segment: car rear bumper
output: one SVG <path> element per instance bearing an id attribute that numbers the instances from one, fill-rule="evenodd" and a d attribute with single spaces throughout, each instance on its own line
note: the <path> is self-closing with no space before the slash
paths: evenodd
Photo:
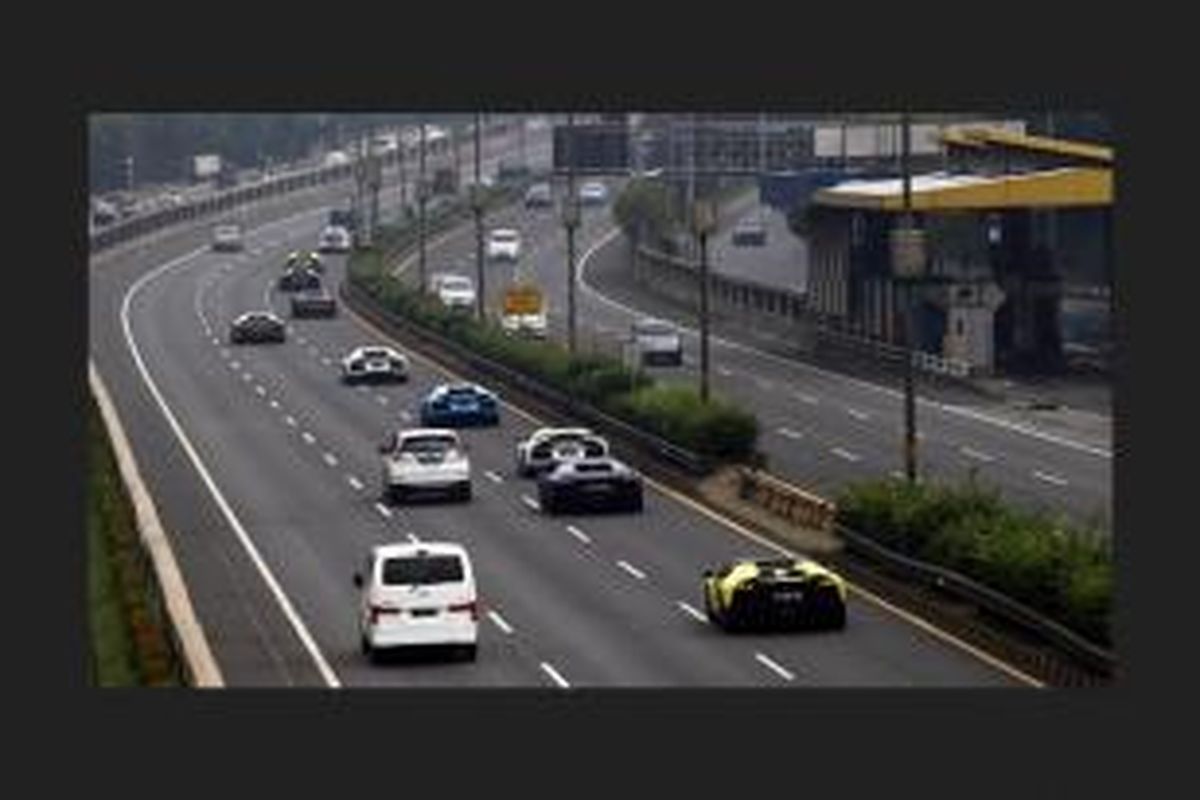
<path id="1" fill-rule="evenodd" d="M 478 639 L 478 622 L 468 619 L 455 619 L 444 613 L 440 613 L 436 618 L 406 618 L 386 623 L 381 623 L 370 627 L 367 632 L 367 637 L 372 647 L 378 649 L 409 646 L 434 645 L 475 644 Z M 455 614 L 455 618 L 465 615 Z"/>

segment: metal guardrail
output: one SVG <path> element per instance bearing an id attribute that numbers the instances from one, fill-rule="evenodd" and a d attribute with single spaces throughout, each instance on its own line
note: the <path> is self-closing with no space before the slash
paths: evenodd
<path id="1" fill-rule="evenodd" d="M 387 309 L 367 291 L 350 281 L 343 281 L 340 287 L 341 298 L 350 307 L 382 328 L 402 331 L 406 334 L 451 355 L 475 370 L 555 408 L 563 409 L 604 433 L 611 433 L 633 442 L 646 451 L 694 475 L 703 475 L 712 470 L 711 462 L 702 456 L 658 437 L 598 409 L 542 381 L 481 355 L 458 343 Z"/>
<path id="2" fill-rule="evenodd" d="M 918 582 L 964 599 L 1020 627 L 1035 633 L 1043 639 L 1092 669 L 1109 676 L 1115 674 L 1117 663 L 1115 655 L 1029 607 L 960 573 L 906 556 L 888 548 L 860 533 L 839 524 L 835 528 L 850 551 L 881 563 L 893 571 L 901 574 L 908 580 Z"/>

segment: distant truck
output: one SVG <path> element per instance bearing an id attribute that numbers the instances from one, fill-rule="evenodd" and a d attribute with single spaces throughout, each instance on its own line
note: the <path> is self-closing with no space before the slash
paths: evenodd
<path id="1" fill-rule="evenodd" d="M 548 331 L 547 311 L 544 295 L 538 287 L 528 282 L 516 282 L 505 291 L 501 326 L 506 334 L 539 338 L 545 338 Z"/>
<path id="2" fill-rule="evenodd" d="M 192 157 L 192 163 L 191 176 L 195 181 L 200 182 L 216 179 L 222 172 L 222 160 L 219 154 L 199 154 Z"/>

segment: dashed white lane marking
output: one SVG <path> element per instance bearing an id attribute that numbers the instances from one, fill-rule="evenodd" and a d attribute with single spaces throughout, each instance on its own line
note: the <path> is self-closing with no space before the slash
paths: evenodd
<path id="1" fill-rule="evenodd" d="M 266 397 L 266 392 L 265 388 L 260 385 L 255 385 L 255 391 L 258 395 Z"/>
<path id="2" fill-rule="evenodd" d="M 854 462 L 859 461 L 861 457 L 842 448 L 838 447 L 836 448 L 832 448 L 831 452 L 836 455 L 846 460 Z"/>
<path id="3" fill-rule="evenodd" d="M 315 443 L 315 438 L 310 432 L 305 431 L 301 434 L 303 439 L 307 444 L 311 445 Z"/>
<path id="4" fill-rule="evenodd" d="M 499 614 L 494 611 L 489 610 L 487 613 L 489 617 L 497 627 L 498 627 L 505 633 L 510 635 L 513 633 L 513 629 Z"/>
<path id="5" fill-rule="evenodd" d="M 787 427 L 781 427 L 776 430 L 780 435 L 793 440 L 801 439 L 803 435 L 799 432 Z"/>
<path id="6" fill-rule="evenodd" d="M 1068 485 L 1068 480 L 1059 476 L 1052 474 L 1039 471 L 1033 471 L 1033 476 L 1041 480 L 1060 486 L 1064 486 Z"/>
<path id="7" fill-rule="evenodd" d="M 858 420 L 863 421 L 869 419 L 870 415 L 865 412 L 851 408 L 846 408 L 847 412 L 853 417 Z"/>
<path id="8" fill-rule="evenodd" d="M 577 539 L 586 544 L 590 544 L 592 541 L 590 537 L 574 525 L 567 525 L 566 530 Z"/>
<path id="9" fill-rule="evenodd" d="M 216 337 L 212 337 L 212 341 L 214 345 L 219 345 L 220 343 L 220 339 Z"/>
<path id="10" fill-rule="evenodd" d="M 385 517 L 390 518 L 393 516 L 393 512 L 388 508 L 381 503 L 376 502 L 375 507 L 379 512 L 379 513 Z"/>
<path id="11" fill-rule="evenodd" d="M 297 426 L 297 421 L 293 416 L 289 415 L 285 417 L 285 422 L 288 426 L 295 427 Z"/>
<path id="12" fill-rule="evenodd" d="M 503 483 L 503 477 L 491 470 L 487 470 L 484 474 L 488 479 L 497 484 Z"/>
<path id="13" fill-rule="evenodd" d="M 280 406 L 277 400 L 272 399 L 269 404 L 273 410 L 278 410 Z"/>
<path id="14" fill-rule="evenodd" d="M 305 337 L 301 336 L 299 337 L 298 338 L 298 343 L 303 346 L 307 344 L 307 340 Z"/>
<path id="15" fill-rule="evenodd" d="M 315 346 L 311 346 L 308 348 L 308 352 L 315 357 L 319 357 L 319 349 Z"/>
<path id="16" fill-rule="evenodd" d="M 546 662 L 540 662 L 540 668 L 551 677 L 560 688 L 570 688 L 570 684 L 558 672 L 553 666 Z"/>
<path id="17" fill-rule="evenodd" d="M 729 377 L 733 375 L 733 371 L 725 367 L 721 366 L 717 366 L 716 370 L 721 376 L 725 377 Z"/>
<path id="18" fill-rule="evenodd" d="M 337 459 L 332 453 L 326 452 L 323 455 L 323 460 L 331 467 L 335 467 L 338 463 Z"/>
<path id="19" fill-rule="evenodd" d="M 413 532 L 408 532 L 405 537 L 412 543 L 416 544 L 420 543 L 419 537 Z"/>
<path id="20" fill-rule="evenodd" d="M 991 462 L 995 460 L 994 456 L 964 446 L 960 448 L 960 452 L 965 456 L 986 462 Z"/>
<path id="21" fill-rule="evenodd" d="M 231 369 L 236 371 L 240 369 L 240 362 L 236 361 L 231 361 L 229 365 Z"/>
<path id="22" fill-rule="evenodd" d="M 618 567 L 619 567 L 639 580 L 645 580 L 647 575 L 627 562 L 622 560 L 616 562 Z"/>
<path id="23" fill-rule="evenodd" d="M 242 374 L 242 378 L 243 382 L 250 382 L 253 378 L 252 373 L 246 372 Z"/>
<path id="24" fill-rule="evenodd" d="M 535 511 L 540 511 L 540 505 L 538 501 L 528 495 L 522 494 L 520 500 L 528 507 Z"/>
<path id="25" fill-rule="evenodd" d="M 793 681 L 795 676 L 790 672 L 768 657 L 760 652 L 755 652 L 755 659 L 788 681 Z"/>
<path id="26" fill-rule="evenodd" d="M 356 477 L 352 475 L 348 475 L 347 478 L 348 483 L 356 490 L 361 490 L 365 487 L 360 480 Z"/>
<path id="27" fill-rule="evenodd" d="M 378 403 L 382 405 L 386 405 L 388 401 L 387 397 L 382 395 L 377 395 L 375 399 Z"/>
<path id="28" fill-rule="evenodd" d="M 685 602 L 681 601 L 677 601 L 677 606 L 695 619 L 703 623 L 707 623 L 708 621 L 704 614 L 703 614 Z"/>
<path id="29" fill-rule="evenodd" d="M 817 397 L 800 392 L 796 392 L 792 395 L 800 401 L 811 405 L 816 405 L 820 403 Z"/>
<path id="30" fill-rule="evenodd" d="M 413 416 L 410 411 L 404 410 L 400 410 L 399 414 L 402 419 L 407 422 L 413 420 Z"/>

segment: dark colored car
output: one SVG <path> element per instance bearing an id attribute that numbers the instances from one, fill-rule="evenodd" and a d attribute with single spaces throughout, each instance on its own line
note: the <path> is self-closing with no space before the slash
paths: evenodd
<path id="1" fill-rule="evenodd" d="M 318 273 L 308 268 L 290 267 L 278 279 L 278 288 L 282 291 L 313 291 L 321 289 L 321 279 Z"/>
<path id="2" fill-rule="evenodd" d="M 643 491 L 641 477 L 633 470 L 613 457 L 587 458 L 565 461 L 538 479 L 539 502 L 543 513 L 552 515 L 572 510 L 586 510 L 591 511 L 614 510 L 640 512 L 643 507 Z"/>
<path id="3" fill-rule="evenodd" d="M 291 313 L 293 317 L 332 317 L 337 315 L 337 303 L 335 297 L 322 287 L 316 290 L 303 292 L 293 296 L 291 300 Z"/>
<path id="4" fill-rule="evenodd" d="M 496 396 L 482 387 L 474 384 L 445 384 L 437 387 L 426 396 L 421 405 L 421 424 L 425 427 L 444 427 L 451 428 L 476 425 L 499 425 L 499 405 Z"/>
<path id="5" fill-rule="evenodd" d="M 704 573 L 705 608 L 709 620 L 727 631 L 815 628 L 842 629 L 846 622 L 846 585 L 841 577 L 810 559 L 735 560 L 716 571 L 708 570 Z"/>
<path id="6" fill-rule="evenodd" d="M 282 319 L 270 312 L 247 312 L 233 320 L 230 327 L 229 342 L 233 344 L 269 342 L 286 342 L 286 326 Z"/>

